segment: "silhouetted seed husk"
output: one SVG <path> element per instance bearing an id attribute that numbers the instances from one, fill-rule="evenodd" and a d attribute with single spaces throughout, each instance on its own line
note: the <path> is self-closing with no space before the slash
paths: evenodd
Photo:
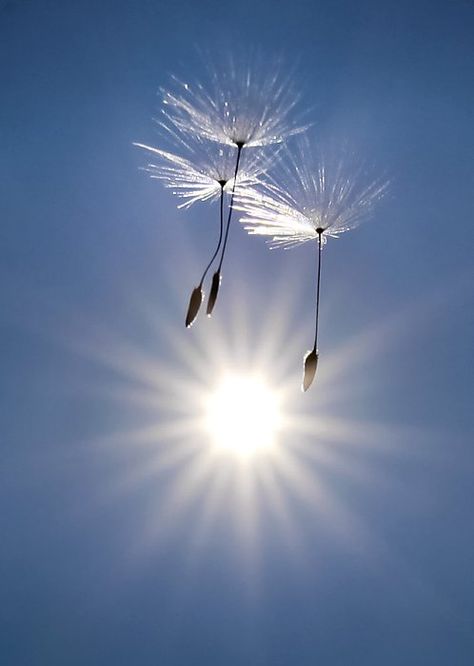
<path id="1" fill-rule="evenodd" d="M 211 316 L 217 297 L 221 281 L 221 275 L 219 271 L 218 271 L 213 274 L 211 289 L 207 306 L 207 315 Z"/>
<path id="2" fill-rule="evenodd" d="M 302 388 L 305 393 L 311 385 L 314 379 L 317 367 L 319 355 L 315 349 L 313 349 L 306 354 L 304 361 L 304 368 L 303 383 Z"/>
<path id="3" fill-rule="evenodd" d="M 197 286 L 193 291 L 191 295 L 186 317 L 186 327 L 190 327 L 193 323 L 199 311 L 202 302 L 203 294 L 202 290 L 200 286 Z"/>

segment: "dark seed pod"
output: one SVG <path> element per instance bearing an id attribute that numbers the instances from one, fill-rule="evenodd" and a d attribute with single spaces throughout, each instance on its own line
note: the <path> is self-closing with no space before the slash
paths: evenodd
<path id="1" fill-rule="evenodd" d="M 202 302 L 203 294 L 202 290 L 200 286 L 197 286 L 193 291 L 191 295 L 187 312 L 186 319 L 185 323 L 187 328 L 192 325 L 199 311 Z"/>
<path id="2" fill-rule="evenodd" d="M 307 353 L 304 359 L 304 369 L 302 389 L 305 393 L 311 385 L 314 379 L 317 367 L 319 356 L 315 348 Z"/>
<path id="3" fill-rule="evenodd" d="M 207 315 L 211 316 L 217 297 L 221 281 L 221 275 L 219 271 L 218 271 L 213 274 L 211 289 L 207 306 Z"/>

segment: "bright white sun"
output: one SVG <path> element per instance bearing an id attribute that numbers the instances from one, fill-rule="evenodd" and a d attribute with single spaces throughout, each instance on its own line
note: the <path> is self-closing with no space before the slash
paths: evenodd
<path id="1" fill-rule="evenodd" d="M 243 375 L 229 375 L 222 380 L 208 399 L 206 407 L 206 427 L 216 447 L 239 455 L 246 456 L 269 449 L 275 442 L 276 435 L 281 425 L 281 417 L 278 398 L 259 377 Z"/>

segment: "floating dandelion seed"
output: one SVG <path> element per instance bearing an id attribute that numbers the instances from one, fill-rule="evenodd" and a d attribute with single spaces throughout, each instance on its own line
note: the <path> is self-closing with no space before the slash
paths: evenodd
<path id="1" fill-rule="evenodd" d="M 246 192 L 249 187 L 256 184 L 259 176 L 267 167 L 268 159 L 254 153 L 248 153 L 240 170 L 236 169 L 234 150 L 230 147 L 204 142 L 198 138 L 193 142 L 182 140 L 181 147 L 186 147 L 189 154 L 189 159 L 145 144 L 135 143 L 135 145 L 148 151 L 156 158 L 155 162 L 149 163 L 145 169 L 152 177 L 161 181 L 184 201 L 177 208 L 186 208 L 199 201 L 209 201 L 220 200 L 220 227 L 218 243 L 201 277 L 199 284 L 192 292 L 185 321 L 186 327 L 190 326 L 196 318 L 202 302 L 203 295 L 202 286 L 206 276 L 219 251 L 222 243 L 224 223 L 224 196 L 230 190 L 233 194 L 238 179 L 240 191 Z M 208 308 L 209 316 L 215 302 L 220 281 L 220 274 L 216 273 L 213 278 Z"/>
<path id="2" fill-rule="evenodd" d="M 174 76 L 169 89 L 161 89 L 165 127 L 169 129 L 170 125 L 187 135 L 194 135 L 218 143 L 236 147 L 260 147 L 284 142 L 289 136 L 305 131 L 310 124 L 301 121 L 301 115 L 297 113 L 301 95 L 295 90 L 291 75 L 284 76 L 278 64 L 269 70 L 267 61 L 261 55 L 239 60 L 229 57 L 221 63 L 217 70 L 212 64 L 206 68 L 208 80 L 204 83 L 185 83 Z"/>
<path id="3" fill-rule="evenodd" d="M 290 247 L 312 240 L 317 240 L 317 273 L 315 334 L 313 347 L 305 356 L 302 388 L 305 392 L 310 387 L 315 375 L 319 358 L 318 335 L 322 251 L 328 237 L 335 237 L 358 226 L 372 214 L 377 203 L 386 193 L 388 182 L 380 180 L 372 180 L 364 164 L 345 148 L 335 152 L 334 147 L 326 151 L 317 150 L 307 139 L 299 139 L 295 151 L 286 164 L 282 164 L 280 178 L 273 179 L 260 190 L 256 189 L 239 195 L 237 209 L 243 211 L 241 221 L 250 234 L 269 236 L 272 247 Z"/>
<path id="4" fill-rule="evenodd" d="M 284 142 L 288 137 L 305 131 L 308 125 L 291 118 L 299 104 L 300 95 L 296 92 L 290 78 L 282 76 L 278 67 L 269 72 L 262 58 L 256 58 L 244 64 L 229 58 L 219 69 L 209 68 L 209 81 L 207 85 L 201 83 L 189 84 L 174 78 L 172 89 L 162 89 L 164 122 L 160 123 L 169 131 L 176 131 L 183 135 L 189 135 L 235 149 L 234 171 L 230 188 L 230 201 L 222 249 L 217 271 L 213 275 L 210 295 L 206 314 L 211 315 L 216 301 L 222 277 L 221 271 L 228 241 L 233 208 L 233 203 L 239 172 L 242 167 L 242 152 L 244 148 L 259 148 Z"/>
<path id="5" fill-rule="evenodd" d="M 135 142 L 134 145 L 151 153 L 156 160 L 143 168 L 152 178 L 162 181 L 165 187 L 171 189 L 176 196 L 183 200 L 177 208 L 186 208 L 197 202 L 215 201 L 220 198 L 222 190 L 229 192 L 233 185 L 235 166 L 235 155 L 233 150 L 226 146 L 209 145 L 209 143 L 200 143 L 192 149 L 188 148 L 188 157 L 183 157 L 175 153 L 165 151 L 155 147 Z M 264 161 L 259 156 L 249 160 L 248 155 L 245 164 L 238 175 L 239 187 L 247 188 L 256 185 L 259 181 L 259 177 L 268 164 L 268 160 Z"/>

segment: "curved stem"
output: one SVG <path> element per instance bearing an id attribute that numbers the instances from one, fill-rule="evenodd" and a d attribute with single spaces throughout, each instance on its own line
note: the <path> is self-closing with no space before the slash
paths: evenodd
<path id="1" fill-rule="evenodd" d="M 227 221 L 225 234 L 223 247 L 221 257 L 219 263 L 217 272 L 220 273 L 226 249 L 227 244 L 230 225 L 232 213 L 232 208 L 235 190 L 236 186 L 236 182 L 241 154 L 242 149 L 243 145 L 238 143 L 237 148 L 237 156 L 235 170 L 234 175 L 234 179 L 232 188 Z"/>
<path id="2" fill-rule="evenodd" d="M 322 232 L 318 232 L 318 260 L 317 281 L 316 304 L 316 311 L 315 332 L 314 347 L 314 351 L 317 352 L 318 333 L 319 315 L 320 291 L 321 268 L 322 248 Z"/>
<path id="3" fill-rule="evenodd" d="M 201 287 L 208 272 L 218 253 L 221 246 L 223 234 L 223 221 L 224 191 L 224 184 L 221 183 L 220 202 L 220 230 L 218 243 L 214 252 L 209 262 L 202 275 L 199 285 Z"/>

